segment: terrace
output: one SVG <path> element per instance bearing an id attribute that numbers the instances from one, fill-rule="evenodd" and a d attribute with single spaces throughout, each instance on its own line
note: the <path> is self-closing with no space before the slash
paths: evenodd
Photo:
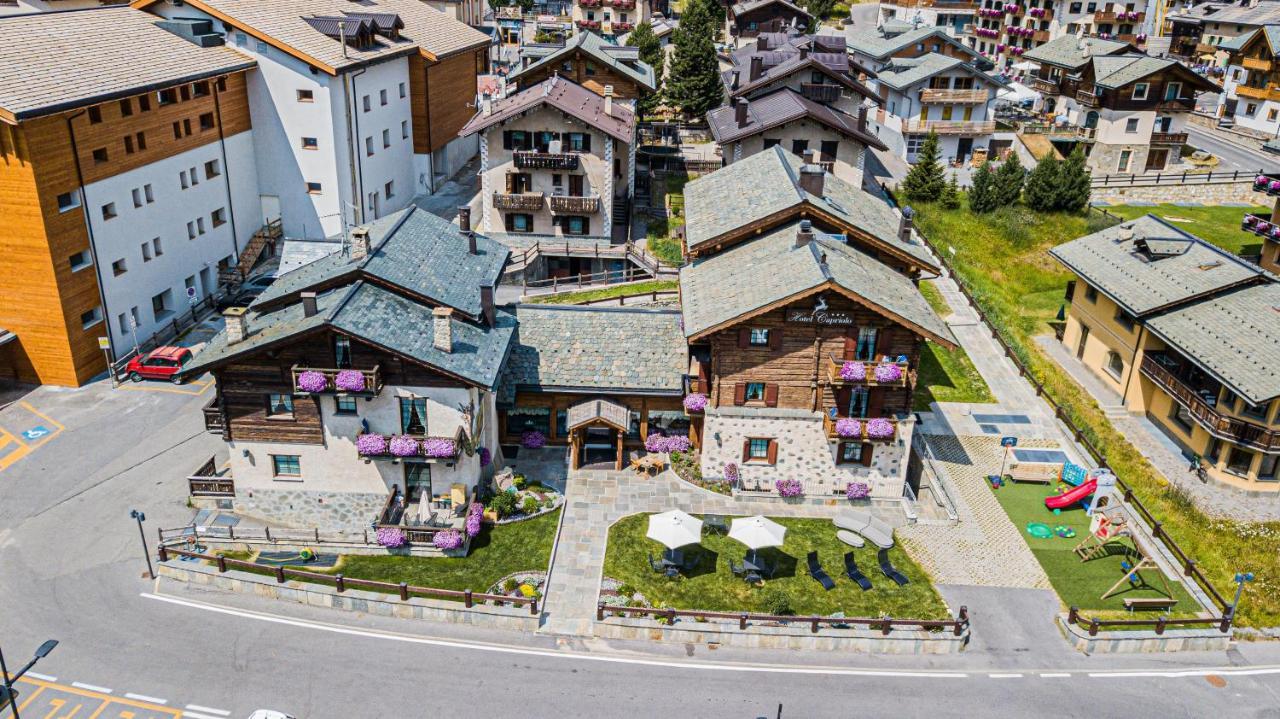
<path id="1" fill-rule="evenodd" d="M 1189 412 L 1193 420 L 1215 437 L 1265 451 L 1280 450 L 1280 432 L 1259 424 L 1227 415 L 1218 408 L 1222 386 L 1188 360 L 1173 352 L 1146 352 L 1140 367 L 1141 374 L 1162 389 Z"/>
<path id="2" fill-rule="evenodd" d="M 293 387 L 311 394 L 349 394 L 365 396 L 376 396 L 382 389 L 383 379 L 380 373 L 380 367 L 376 365 L 372 369 L 338 368 L 319 368 L 293 364 L 291 371 Z M 322 377 L 324 386 L 319 385 Z"/>
<path id="3" fill-rule="evenodd" d="M 988 91 L 984 89 L 930 89 L 922 90 L 920 100 L 922 104 L 984 104 L 988 98 Z"/>
<path id="4" fill-rule="evenodd" d="M 375 433 L 361 432 L 356 439 L 357 452 L 362 458 L 369 459 L 399 461 L 405 459 L 412 459 L 425 462 L 455 462 L 459 456 L 461 429 L 456 433 L 453 437 L 431 436 L 410 433 L 386 435 Z"/>

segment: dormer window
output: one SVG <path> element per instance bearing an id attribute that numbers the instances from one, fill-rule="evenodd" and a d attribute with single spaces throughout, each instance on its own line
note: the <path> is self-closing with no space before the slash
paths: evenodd
<path id="1" fill-rule="evenodd" d="M 1133 88 L 1132 97 L 1133 100 L 1145 100 L 1148 98 L 1149 88 L 1149 83 L 1136 83 Z"/>

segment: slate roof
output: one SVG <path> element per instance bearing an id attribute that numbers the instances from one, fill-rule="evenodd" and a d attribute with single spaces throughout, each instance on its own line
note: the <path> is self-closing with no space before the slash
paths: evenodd
<path id="1" fill-rule="evenodd" d="M 1080 38 L 1072 34 L 1059 37 L 1026 52 L 1021 58 L 1073 70 L 1084 67 L 1094 56 L 1117 55 L 1133 48 L 1128 43 L 1094 38 Z M 1079 47 L 1082 42 L 1084 47 Z"/>
<path id="2" fill-rule="evenodd" d="M 507 78 L 509 82 L 517 82 L 519 78 L 531 72 L 535 69 L 559 62 L 561 58 L 580 51 L 589 56 L 601 64 L 631 79 L 652 91 L 656 86 L 654 68 L 638 60 L 638 48 L 608 44 L 599 34 L 585 31 L 576 33 L 564 46 L 541 46 L 529 54 L 539 58 L 537 61 L 510 74 Z"/>
<path id="3" fill-rule="evenodd" d="M 486 388 L 495 386 L 515 329 L 515 316 L 506 310 L 495 312 L 495 327 L 489 327 L 455 319 L 452 325 L 452 351 L 447 353 L 434 348 L 433 308 L 362 280 L 331 290 L 317 297 L 317 314 L 305 318 L 300 302 L 265 312 L 250 311 L 246 318 L 247 336 L 236 344 L 228 344 L 225 331 L 216 335 L 183 371 L 184 376 L 195 376 L 226 362 L 326 326 L 413 359 Z"/>
<path id="4" fill-rule="evenodd" d="M 879 198 L 829 173 L 824 177 L 824 198 L 811 195 L 799 187 L 799 171 L 803 163 L 802 159 L 776 146 L 745 158 L 690 182 L 685 187 L 686 241 L 690 250 L 706 245 L 725 234 L 779 212 L 807 203 L 866 233 L 888 249 L 906 255 L 919 265 L 936 270 L 936 266 L 923 246 L 901 242 L 898 235 L 899 219 L 889 205 Z"/>
<path id="5" fill-rule="evenodd" d="M 760 33 L 755 42 L 738 49 L 728 56 L 731 67 L 721 72 L 721 79 L 728 95 L 734 97 L 750 93 L 754 90 L 806 69 L 826 70 L 828 75 L 855 92 L 875 101 L 879 97 L 857 79 L 857 73 L 865 71 L 851 67 L 844 37 L 835 35 L 808 35 L 797 32 Z M 749 80 L 752 57 L 761 57 L 762 75 L 754 81 Z M 738 86 L 734 88 L 733 77 L 735 70 L 738 74 Z M 762 41 L 768 49 L 758 49 Z"/>
<path id="6" fill-rule="evenodd" d="M 680 312 L 676 310 L 629 307 L 595 307 L 524 304 L 514 307 L 519 328 L 502 379 L 502 393 L 509 398 L 518 390 L 580 389 L 596 392 L 677 395 L 683 392 L 683 378 L 688 366 L 687 347 L 680 325 Z"/>
<path id="7" fill-rule="evenodd" d="M 1152 215 L 1147 215 L 1052 248 L 1050 254 L 1072 271 L 1136 317 L 1265 276 L 1265 271 Z M 1153 260 L 1139 251 L 1135 243 L 1145 239 L 1182 241 L 1187 244 L 1182 252 Z"/>
<path id="8" fill-rule="evenodd" d="M 1156 73 L 1175 68 L 1185 75 L 1187 80 L 1198 83 L 1201 91 L 1218 90 L 1217 86 L 1201 76 L 1190 71 L 1185 65 L 1173 60 L 1133 54 L 1127 54 L 1120 56 L 1102 56 L 1092 58 L 1094 69 L 1094 82 L 1097 86 L 1105 88 L 1120 88 Z"/>
<path id="9" fill-rule="evenodd" d="M 370 252 L 363 260 L 353 260 L 348 251 L 331 254 L 278 277 L 254 303 L 256 308 L 266 308 L 294 298 L 299 292 L 315 287 L 347 282 L 361 277 L 402 288 L 408 292 L 475 317 L 481 313 L 479 286 L 495 286 L 510 253 L 507 247 L 483 235 L 476 235 L 477 255 L 469 254 L 467 240 L 455 225 L 427 211 L 412 206 L 368 224 Z"/>
<path id="10" fill-rule="evenodd" d="M 787 0 L 745 0 L 744 2 L 732 3 L 729 7 L 730 15 L 735 17 L 739 15 L 757 10 L 773 4 L 779 4 L 797 14 L 807 16 L 812 20 L 813 16 L 805 10 L 797 5 Z"/>
<path id="11" fill-rule="evenodd" d="M 877 136 L 859 127 L 857 117 L 822 104 L 809 100 L 790 88 L 782 88 L 776 91 L 748 101 L 748 122 L 740 127 L 736 121 L 736 107 L 725 105 L 708 112 L 706 118 L 713 136 L 717 143 L 733 142 L 785 124 L 807 118 L 819 123 L 847 137 L 853 138 L 864 145 L 883 150 L 888 148 Z"/>
<path id="12" fill-rule="evenodd" d="M 278 43 L 314 61 L 317 66 L 338 69 L 362 65 L 372 61 L 416 52 L 418 47 L 430 57 L 439 58 L 491 43 L 491 37 L 433 8 L 420 0 L 304 0 L 185 0 L 191 7 L 230 19 L 227 24 L 266 41 Z M 325 34 L 311 25 L 305 18 L 324 17 L 340 17 L 349 14 L 398 15 L 404 24 L 399 41 L 376 35 L 373 48 L 362 50 L 348 44 L 345 51 L 340 41 Z M 147 6 L 159 0 L 142 0 L 134 6 Z"/>
<path id="13" fill-rule="evenodd" d="M 611 114 L 605 114 L 603 97 L 562 77 L 553 76 L 508 97 L 492 101 L 491 114 L 485 115 L 483 111 L 476 113 L 458 134 L 465 137 L 507 120 L 518 116 L 543 104 L 553 107 L 629 145 L 634 141 L 635 116 L 633 111 L 626 103 L 614 98 Z"/>
<path id="14" fill-rule="evenodd" d="M 1254 27 L 1280 23 L 1280 3 L 1266 1 L 1252 4 L 1248 7 L 1243 7 L 1233 4 L 1226 6 L 1214 13 L 1203 18 L 1205 22 Z"/>
<path id="15" fill-rule="evenodd" d="M 785 299 L 811 291 L 831 283 L 867 301 L 895 319 L 901 319 L 922 329 L 926 336 L 950 344 L 956 343 L 953 336 L 910 279 L 837 238 L 819 233 L 805 246 L 795 247 L 799 221 L 784 225 L 753 240 L 699 260 L 680 269 L 680 283 L 685 335 L 694 337 Z"/>
<path id="16" fill-rule="evenodd" d="M 1237 51 L 1242 49 L 1248 44 L 1260 33 L 1264 34 L 1273 57 L 1280 53 L 1280 25 L 1270 24 L 1224 40 L 1215 47 L 1222 50 Z"/>
<path id="17" fill-rule="evenodd" d="M 884 28 L 876 28 L 864 32 L 852 34 L 848 37 L 848 47 L 850 51 L 877 60 L 882 60 L 905 48 L 924 42 L 930 38 L 936 38 L 956 48 L 962 49 L 965 53 L 975 58 L 979 57 L 976 51 L 955 40 L 942 27 L 922 26 L 897 34 L 886 32 Z"/>
<path id="18" fill-rule="evenodd" d="M 1258 405 L 1280 396 L 1280 284 L 1268 283 L 1239 289 L 1150 319 L 1147 323 L 1149 329 L 1167 343 L 1176 347 L 1252 404 Z"/>
<path id="19" fill-rule="evenodd" d="M 939 53 L 931 52 L 915 58 L 896 58 L 891 60 L 888 65 L 881 69 L 877 76 L 879 83 L 900 91 L 905 90 L 915 84 L 939 74 L 961 68 L 967 71 L 969 75 L 1000 87 L 1009 87 L 1008 83 L 996 76 L 985 73 L 972 65 L 961 60 Z"/>
<path id="20" fill-rule="evenodd" d="M 257 62 L 226 47 L 200 47 L 156 25 L 163 19 L 142 11 L 123 6 L 86 10 L 13 16 L 0 19 L 0 110 L 18 119 L 35 117 L 253 67 Z"/>

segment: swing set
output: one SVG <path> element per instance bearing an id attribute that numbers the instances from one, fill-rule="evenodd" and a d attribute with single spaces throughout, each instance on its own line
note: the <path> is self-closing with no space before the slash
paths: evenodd
<path id="1" fill-rule="evenodd" d="M 1091 520 L 1090 534 L 1079 543 L 1073 550 L 1084 562 L 1111 555 L 1110 546 L 1117 546 L 1126 557 L 1120 564 L 1124 574 L 1099 597 L 1103 600 L 1122 592 L 1125 585 L 1132 589 L 1144 587 L 1156 588 L 1148 583 L 1142 574 L 1144 570 L 1155 574 L 1163 588 L 1166 599 L 1149 600 L 1151 604 L 1171 605 L 1170 599 L 1174 602 L 1172 588 L 1164 573 L 1140 540 L 1138 535 L 1132 532 L 1123 514 L 1116 512 L 1112 514 L 1096 511 Z M 1126 606 L 1148 603 L 1148 600 L 1126 599 Z M 1120 540 L 1127 536 L 1131 541 L 1131 547 Z"/>

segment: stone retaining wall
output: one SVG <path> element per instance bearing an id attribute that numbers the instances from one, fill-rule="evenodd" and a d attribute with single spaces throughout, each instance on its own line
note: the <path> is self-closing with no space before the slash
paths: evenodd
<path id="1" fill-rule="evenodd" d="M 531 614 L 527 606 L 476 604 L 468 610 L 462 602 L 413 597 L 403 602 L 398 596 L 353 589 L 338 594 L 334 587 L 291 580 L 279 585 L 273 578 L 235 570 L 219 573 L 214 567 L 194 562 L 171 561 L 157 564 L 157 573 L 165 580 L 308 605 L 376 615 L 474 625 L 530 632 L 538 629 L 539 617 Z"/>
<path id="2" fill-rule="evenodd" d="M 969 629 L 958 636 L 949 631 L 930 632 L 919 630 L 895 629 L 887 636 L 876 630 L 822 627 L 818 634 L 812 634 L 809 624 L 767 625 L 749 625 L 747 630 L 739 630 L 737 623 L 701 622 L 679 617 L 674 625 L 668 626 L 647 618 L 617 617 L 606 614 L 605 620 L 595 622 L 594 632 L 597 637 L 630 640 L 646 640 L 688 644 L 700 644 L 752 648 L 821 651 L 848 651 L 868 653 L 910 655 L 959 653 L 968 646 Z"/>
<path id="3" fill-rule="evenodd" d="M 300 552 L 305 549 L 318 553 L 371 556 L 404 556 L 429 557 L 465 556 L 469 545 L 469 537 L 462 549 L 447 552 L 436 547 L 432 544 L 415 544 L 393 549 L 376 544 L 365 544 L 358 541 L 348 542 L 323 541 L 319 543 L 292 540 L 286 541 L 216 537 L 202 534 L 199 540 L 199 545 L 216 547 L 218 550 L 251 552 L 255 551 Z M 187 545 L 181 543 L 165 542 L 169 546 L 181 549 L 190 549 Z"/>
<path id="4" fill-rule="evenodd" d="M 1060 614 L 1057 618 L 1058 625 L 1068 642 L 1077 650 L 1085 654 L 1108 653 L 1128 654 L 1185 651 L 1226 651 L 1232 639 L 1233 632 L 1223 633 L 1212 627 L 1185 629 L 1170 628 L 1158 635 L 1152 630 L 1124 631 L 1101 631 L 1095 636 L 1090 636 L 1086 627 L 1066 623 L 1066 614 Z"/>
<path id="5" fill-rule="evenodd" d="M 1206 204 L 1241 203 L 1258 204 L 1260 198 L 1266 198 L 1252 190 L 1253 175 L 1249 175 L 1236 182 L 1195 182 L 1184 184 L 1171 183 L 1154 186 L 1130 186 L 1117 184 L 1110 187 L 1093 186 L 1090 201 L 1114 204 L 1129 204 L 1136 201 L 1142 202 L 1165 203 L 1173 201 L 1186 203 L 1195 202 Z"/>

